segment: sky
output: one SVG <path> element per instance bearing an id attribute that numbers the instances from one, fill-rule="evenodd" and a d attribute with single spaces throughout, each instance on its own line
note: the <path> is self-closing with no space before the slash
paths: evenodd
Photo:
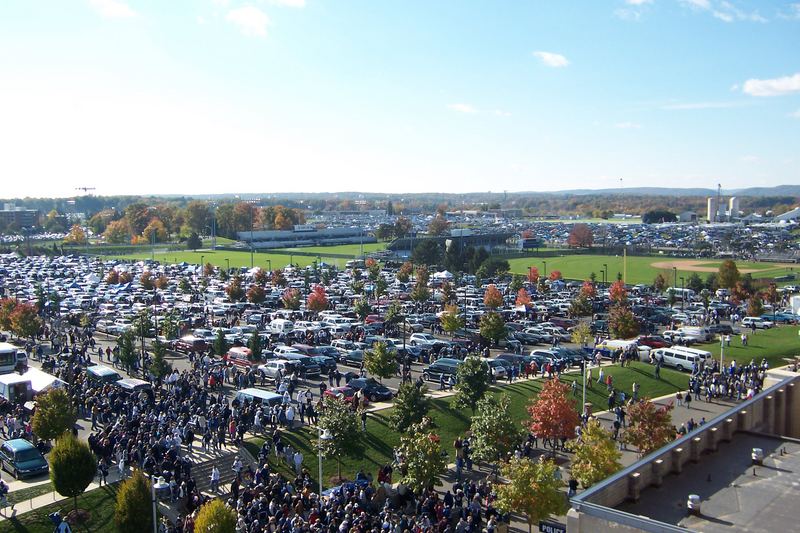
<path id="1" fill-rule="evenodd" d="M 735 188 L 800 183 L 800 0 L 560 0 L 548 1 L 402 0 L 8 0 L 0 3 L 0 196 L 75 196 L 77 187 L 94 187 L 94 194 L 183 194 L 358 191 L 382 193 L 548 191 L 578 188 L 683 187 Z"/>

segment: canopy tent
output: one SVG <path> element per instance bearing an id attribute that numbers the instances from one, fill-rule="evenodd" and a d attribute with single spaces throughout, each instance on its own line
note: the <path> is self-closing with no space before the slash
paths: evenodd
<path id="1" fill-rule="evenodd" d="M 449 280 L 454 278 L 453 274 L 446 270 L 443 271 L 434 273 L 433 276 L 434 279 L 445 279 Z"/>

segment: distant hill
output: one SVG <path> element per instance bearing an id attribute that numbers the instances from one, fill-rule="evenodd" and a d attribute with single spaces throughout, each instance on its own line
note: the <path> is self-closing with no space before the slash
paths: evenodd
<path id="1" fill-rule="evenodd" d="M 649 196 L 714 196 L 718 193 L 716 189 L 700 188 L 677 188 L 655 187 L 632 187 L 630 188 L 586 189 L 575 189 L 549 192 L 545 193 L 537 192 L 529 192 L 513 193 L 526 195 L 535 194 L 572 195 L 626 195 Z M 739 189 L 722 189 L 721 194 L 728 196 L 732 195 L 757 197 L 772 196 L 800 196 L 800 185 L 780 185 L 772 187 L 755 187 Z"/>

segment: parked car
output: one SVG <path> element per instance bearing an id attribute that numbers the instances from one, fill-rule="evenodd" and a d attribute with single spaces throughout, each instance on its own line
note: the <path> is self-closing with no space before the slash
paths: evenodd
<path id="1" fill-rule="evenodd" d="M 352 401 L 354 396 L 356 392 L 355 388 L 348 386 L 342 386 L 336 387 L 329 388 L 324 391 L 323 396 L 329 397 L 333 397 L 343 399 L 347 401 Z"/>
<path id="2" fill-rule="evenodd" d="M 327 355 L 316 355 L 309 358 L 318 365 L 322 374 L 327 375 L 331 370 L 335 371 L 337 367 L 337 363 L 335 359 Z"/>
<path id="3" fill-rule="evenodd" d="M 640 346 L 647 346 L 651 348 L 660 348 L 669 347 L 673 344 L 666 339 L 660 336 L 656 335 L 644 335 L 639 337 L 637 341 Z"/>
<path id="4" fill-rule="evenodd" d="M 356 378 L 349 381 L 347 385 L 353 389 L 360 390 L 367 399 L 372 402 L 383 401 L 389 401 L 392 397 L 392 393 L 390 389 L 377 381 L 373 378 Z"/>
<path id="5" fill-rule="evenodd" d="M 458 359 L 448 358 L 440 358 L 424 369 L 422 374 L 424 380 L 438 382 L 443 375 L 446 381 L 451 375 L 455 376 L 458 365 L 462 363 L 462 361 Z"/>
<path id="6" fill-rule="evenodd" d="M 365 351 L 358 349 L 356 350 L 352 350 L 340 356 L 339 361 L 342 364 L 348 366 L 360 367 L 363 362 Z"/>
<path id="7" fill-rule="evenodd" d="M 745 317 L 742 321 L 742 327 L 748 328 L 755 327 L 755 329 L 768 329 L 772 328 L 774 324 L 772 321 L 765 319 L 761 317 Z"/>
<path id="8" fill-rule="evenodd" d="M 15 478 L 20 479 L 49 473 L 49 465 L 40 451 L 31 443 L 24 439 L 12 439 L 3 443 L 0 447 L 0 466 Z"/>

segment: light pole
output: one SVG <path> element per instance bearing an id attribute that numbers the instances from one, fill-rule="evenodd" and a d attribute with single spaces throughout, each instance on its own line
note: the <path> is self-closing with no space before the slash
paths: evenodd
<path id="1" fill-rule="evenodd" d="M 677 268 L 675 267 L 673 267 L 673 288 L 676 288 L 677 284 Z"/>
<path id="2" fill-rule="evenodd" d="M 602 278 L 601 277 L 602 281 L 603 288 L 605 287 L 606 271 L 603 269 L 600 270 Z"/>
<path id="3" fill-rule="evenodd" d="M 201 273 L 205 272 L 204 271 L 204 267 L 205 265 L 204 260 L 204 256 L 205 255 L 201 254 L 201 260 L 200 264 L 201 268 Z"/>
<path id="4" fill-rule="evenodd" d="M 230 275 L 230 267 L 229 258 L 225 258 L 226 263 L 227 267 L 227 274 Z"/>
<path id="5" fill-rule="evenodd" d="M 724 377 L 724 348 L 725 336 L 724 334 L 720 334 L 720 372 L 723 377 Z"/>
<path id="6" fill-rule="evenodd" d="M 607 286 L 608 272 L 608 265 L 604 263 L 603 265 L 604 269 L 603 271 L 604 273 L 604 282 L 603 280 L 604 286 Z"/>
<path id="7" fill-rule="evenodd" d="M 268 267 L 271 272 L 272 270 L 271 259 L 267 259 Z"/>
<path id="8" fill-rule="evenodd" d="M 328 429 L 322 430 L 322 428 L 318 426 L 318 445 L 319 487 L 319 497 L 322 498 L 323 486 L 322 454 L 322 446 L 323 442 L 328 441 L 333 439 L 332 435 Z"/>
<path id="9" fill-rule="evenodd" d="M 544 278 L 548 277 L 547 276 L 547 261 L 543 261 L 544 269 Z"/>
<path id="10" fill-rule="evenodd" d="M 253 231 L 253 213 L 254 209 L 251 205 L 250 212 L 250 249 L 251 255 L 251 270 L 254 266 L 254 254 Z"/>
<path id="11" fill-rule="evenodd" d="M 680 277 L 681 283 L 681 309 L 683 312 L 684 308 L 685 293 L 684 286 L 684 276 Z"/>

